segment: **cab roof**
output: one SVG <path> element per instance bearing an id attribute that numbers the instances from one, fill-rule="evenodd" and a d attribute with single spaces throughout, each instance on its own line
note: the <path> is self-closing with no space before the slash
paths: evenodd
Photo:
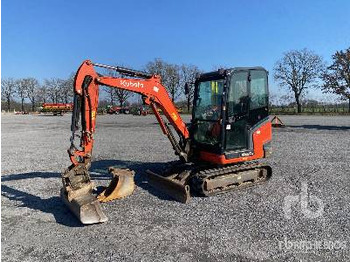
<path id="1" fill-rule="evenodd" d="M 199 79 L 214 78 L 219 77 L 223 77 L 227 75 L 227 74 L 231 74 L 238 71 L 258 70 L 262 70 L 268 73 L 268 71 L 264 68 L 260 66 L 256 66 L 254 67 L 235 67 L 226 69 L 222 68 L 218 69 L 218 70 L 206 73 L 201 74 L 198 78 Z"/>

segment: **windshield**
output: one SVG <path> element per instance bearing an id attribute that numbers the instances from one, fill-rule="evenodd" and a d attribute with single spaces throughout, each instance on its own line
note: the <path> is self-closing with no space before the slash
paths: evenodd
<path id="1" fill-rule="evenodd" d="M 212 120 L 214 121 L 219 119 L 220 117 L 221 102 L 223 91 L 224 79 L 217 80 L 213 80 L 200 82 L 198 86 L 198 95 L 195 101 L 194 116 L 196 119 L 205 120 Z"/>
<path id="2" fill-rule="evenodd" d="M 194 113 L 195 123 L 194 127 L 193 136 L 194 140 L 200 143 L 206 144 L 213 145 L 220 143 L 221 126 L 220 123 L 221 106 L 223 90 L 224 83 L 224 79 L 217 80 L 213 80 L 200 82 L 198 85 L 198 91 L 196 99 L 194 102 Z"/>

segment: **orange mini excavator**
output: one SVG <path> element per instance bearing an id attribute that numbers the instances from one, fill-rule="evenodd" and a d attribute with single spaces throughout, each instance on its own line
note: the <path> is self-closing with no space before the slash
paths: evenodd
<path id="1" fill-rule="evenodd" d="M 68 151 L 72 164 L 62 175 L 63 186 L 61 196 L 67 205 L 83 224 L 106 222 L 107 218 L 102 211 L 100 203 L 130 195 L 134 189 L 133 170 L 110 168 L 113 178 L 109 186 L 96 198 L 88 170 L 91 162 L 98 103 L 99 85 L 131 91 L 142 95 L 144 104 L 150 106 L 164 134 L 168 137 L 179 160 L 162 174 L 147 169 L 149 183 L 179 201 L 186 203 L 189 199 L 192 191 L 198 195 L 208 196 L 261 183 L 269 179 L 272 172 L 270 166 L 254 161 L 266 157 L 270 154 L 271 126 L 268 116 L 268 73 L 263 67 L 239 67 L 202 74 L 197 77 L 194 84 L 195 88 L 191 125 L 185 124 L 161 82 L 160 76 L 121 67 L 98 64 L 85 60 L 76 73 L 74 87 L 74 104 L 71 128 L 72 132 L 71 145 Z M 101 75 L 95 71 L 95 66 L 118 71 L 123 77 L 111 77 Z M 185 91 L 189 91 L 189 85 L 185 84 Z M 75 140 L 79 140 L 79 146 L 75 145 Z M 158 108 L 165 116 L 160 115 Z"/>

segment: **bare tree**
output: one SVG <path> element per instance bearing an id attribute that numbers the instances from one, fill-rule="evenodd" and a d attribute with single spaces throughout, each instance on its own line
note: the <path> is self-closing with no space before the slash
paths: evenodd
<path id="1" fill-rule="evenodd" d="M 277 61 L 274 68 L 274 77 L 281 87 L 287 87 L 294 95 L 295 101 L 297 105 L 298 114 L 301 112 L 301 103 L 300 99 L 302 95 L 308 88 L 317 86 L 316 80 L 320 77 L 322 72 L 324 68 L 324 64 L 321 57 L 313 52 L 306 49 L 300 50 L 293 50 L 288 52 L 284 54 L 283 58 Z"/>
<path id="2" fill-rule="evenodd" d="M 43 85 L 39 87 L 37 93 L 37 101 L 40 103 L 46 103 L 48 99 L 48 90 L 46 86 L 44 85 Z"/>
<path id="3" fill-rule="evenodd" d="M 162 79 L 166 78 L 165 67 L 166 69 L 166 62 L 159 58 L 155 58 L 154 61 L 147 63 L 145 67 L 148 72 L 152 74 L 160 75 Z"/>
<path id="4" fill-rule="evenodd" d="M 176 98 L 180 95 L 181 91 L 180 84 L 180 68 L 178 65 L 172 64 L 167 64 L 165 72 L 166 73 L 166 77 L 163 82 L 166 87 L 170 93 L 172 101 L 174 102 Z"/>
<path id="5" fill-rule="evenodd" d="M 15 81 L 16 85 L 16 93 L 20 99 L 21 101 L 21 111 L 24 112 L 24 101 L 27 96 L 27 84 L 25 80 L 26 79 L 19 79 Z"/>
<path id="6" fill-rule="evenodd" d="M 26 86 L 27 96 L 31 102 L 32 107 L 32 111 L 35 111 L 35 106 L 36 100 L 38 96 L 38 92 L 39 84 L 38 80 L 34 78 L 26 78 L 22 80 L 24 82 Z"/>
<path id="7" fill-rule="evenodd" d="M 118 88 L 116 89 L 115 90 L 115 94 L 117 99 L 119 103 L 119 106 L 122 107 L 126 103 L 128 99 L 132 97 L 134 94 L 134 93 L 129 91 Z M 120 75 L 120 77 L 125 77 L 122 75 Z"/>
<path id="8" fill-rule="evenodd" d="M 48 96 L 52 102 L 53 103 L 58 103 L 61 99 L 61 97 L 63 93 L 62 88 L 64 81 L 64 80 L 57 78 L 53 78 L 49 79 L 45 79 L 44 81 L 44 84 L 47 89 Z"/>
<path id="9" fill-rule="evenodd" d="M 194 92 L 195 86 L 194 87 L 196 77 L 201 73 L 201 72 L 197 66 L 191 65 L 187 65 L 183 64 L 180 68 L 180 84 L 183 89 L 184 93 L 186 97 L 187 107 L 188 113 L 190 110 L 191 104 L 194 96 Z M 185 85 L 187 82 L 189 90 L 188 88 L 188 92 L 187 95 L 184 89 Z"/>
<path id="10" fill-rule="evenodd" d="M 11 110 L 11 101 L 16 91 L 16 81 L 12 78 L 1 79 L 1 95 L 2 99 L 5 99 L 7 103 L 7 110 Z"/>
<path id="11" fill-rule="evenodd" d="M 277 94 L 270 92 L 269 95 L 269 105 L 270 107 L 278 105 L 278 98 Z"/>
<path id="12" fill-rule="evenodd" d="M 125 90 L 120 89 L 116 89 L 116 96 L 120 106 L 121 107 L 125 104 L 130 97 L 132 97 L 133 93 Z"/>
<path id="13" fill-rule="evenodd" d="M 350 113 L 350 47 L 344 51 L 338 51 L 332 56 L 333 62 L 328 68 L 327 66 L 327 70 L 322 76 L 324 83 L 322 88 L 323 92 L 328 93 L 332 93 L 340 95 L 343 100 L 347 99 L 349 103 L 349 107 L 348 109 Z"/>
<path id="14" fill-rule="evenodd" d="M 178 65 L 172 64 L 167 63 L 162 60 L 158 58 L 153 61 L 148 63 L 146 66 L 146 70 L 150 73 L 160 75 L 162 80 L 162 83 L 166 88 L 170 94 L 171 98 L 173 102 L 181 93 L 180 82 L 180 68 Z"/>
<path id="15" fill-rule="evenodd" d="M 222 64 L 216 64 L 218 65 L 213 65 L 212 68 L 213 71 L 217 71 L 221 69 L 223 69 L 232 68 L 230 66 Z"/>
<path id="16" fill-rule="evenodd" d="M 114 106 L 113 105 L 115 104 L 116 96 L 116 89 L 114 88 L 108 87 L 104 87 L 103 89 L 106 94 L 107 94 L 110 105 Z"/>
<path id="17" fill-rule="evenodd" d="M 68 79 L 62 81 L 61 84 L 61 90 L 62 94 L 61 96 L 64 103 L 70 103 L 73 99 L 73 98 L 74 80 L 75 76 L 73 72 L 69 77 Z"/>
<path id="18" fill-rule="evenodd" d="M 129 91 L 118 88 L 105 87 L 104 90 L 107 94 L 111 105 L 114 105 L 114 101 L 116 100 L 118 101 L 120 106 L 122 107 L 129 98 L 132 97 L 133 93 Z M 117 72 L 113 70 L 107 70 L 105 71 L 106 73 L 105 74 L 112 77 L 123 77 L 123 75 L 122 75 Z"/>
<path id="19" fill-rule="evenodd" d="M 107 94 L 109 102 L 109 104 L 113 106 L 115 104 L 116 96 L 116 88 L 112 88 L 108 86 L 104 86 L 103 89 L 106 94 Z M 116 71 L 112 70 L 106 70 L 105 73 L 107 76 L 116 77 L 117 74 Z"/>
<path id="20" fill-rule="evenodd" d="M 44 80 L 44 84 L 41 89 L 40 92 L 40 96 L 43 102 L 46 102 L 47 97 L 53 103 L 57 103 L 61 102 L 66 103 L 70 103 L 73 99 L 74 79 L 75 75 L 71 74 L 68 78 L 69 79 L 52 78 Z"/>

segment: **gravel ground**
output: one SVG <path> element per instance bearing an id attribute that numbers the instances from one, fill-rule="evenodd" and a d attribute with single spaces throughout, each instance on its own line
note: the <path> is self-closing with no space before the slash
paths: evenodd
<path id="1" fill-rule="evenodd" d="M 284 116 L 280 117 L 289 127 L 273 130 L 274 155 L 267 161 L 273 166 L 273 178 L 266 184 L 209 198 L 194 197 L 187 205 L 173 201 L 166 196 L 149 187 L 143 175 L 143 170 L 159 166 L 163 163 L 176 159 L 170 144 L 162 134 L 153 116 L 140 117 L 127 115 L 109 116 L 99 116 L 92 169 L 92 176 L 98 185 L 108 185 L 109 176 L 106 171 L 108 166 L 128 167 L 136 170 L 137 189 L 133 195 L 124 199 L 102 205 L 110 221 L 103 224 L 82 226 L 62 203 L 58 196 L 61 185 L 60 172 L 70 164 L 66 151 L 69 144 L 70 115 L 59 117 L 28 115 L 24 116 L 2 115 L 2 148 L 1 161 L 2 165 L 1 250 L 3 261 L 223 261 L 350 261 L 350 175 L 349 159 L 350 117 L 296 116 Z"/>

